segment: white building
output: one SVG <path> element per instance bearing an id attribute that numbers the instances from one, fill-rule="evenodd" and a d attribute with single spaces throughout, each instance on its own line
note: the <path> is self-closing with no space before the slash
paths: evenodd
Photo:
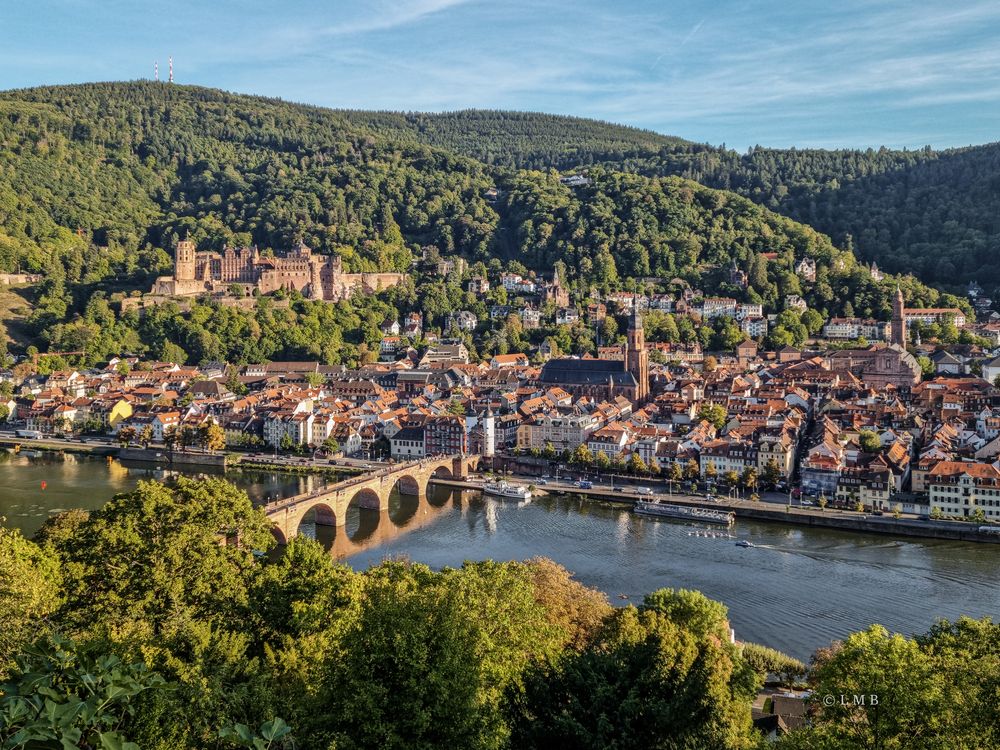
<path id="1" fill-rule="evenodd" d="M 968 518 L 975 515 L 977 510 L 981 510 L 986 519 L 992 521 L 1000 521 L 1000 472 L 994 464 L 950 461 L 941 461 L 928 472 L 926 479 L 931 509 L 938 508 L 944 516 Z"/>
<path id="2" fill-rule="evenodd" d="M 823 326 L 823 335 L 827 338 L 833 339 L 852 340 L 862 337 L 869 341 L 878 341 L 887 340 L 890 326 L 888 322 L 871 319 L 851 318 L 832 318 Z"/>
<path id="3" fill-rule="evenodd" d="M 704 299 L 702 306 L 702 317 L 709 320 L 719 317 L 736 318 L 737 303 L 735 299 L 722 297 L 709 297 Z"/>

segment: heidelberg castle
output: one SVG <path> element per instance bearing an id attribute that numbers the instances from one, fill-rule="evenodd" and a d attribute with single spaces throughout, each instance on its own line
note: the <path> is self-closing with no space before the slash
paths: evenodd
<path id="1" fill-rule="evenodd" d="M 249 295 L 256 289 L 262 295 L 282 290 L 299 292 L 310 299 L 334 302 L 348 298 L 357 291 L 368 294 L 400 284 L 407 275 L 402 273 L 343 273 L 341 257 L 334 255 L 316 255 L 303 244 L 279 257 L 262 256 L 256 247 L 235 249 L 227 247 L 222 253 L 211 251 L 196 251 L 193 241 L 185 240 L 178 242 L 175 254 L 174 275 L 157 278 L 151 291 L 153 295 L 172 296 L 192 296 L 215 292 L 228 293 L 228 286 L 241 284 Z"/>

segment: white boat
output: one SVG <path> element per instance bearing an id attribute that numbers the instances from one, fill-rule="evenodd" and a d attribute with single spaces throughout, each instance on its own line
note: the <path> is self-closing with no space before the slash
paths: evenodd
<path id="1" fill-rule="evenodd" d="M 634 513 L 699 522 L 715 523 L 728 526 L 734 522 L 735 513 L 712 508 L 704 508 L 696 506 L 685 506 L 655 501 L 637 501 L 634 506 Z"/>
<path id="2" fill-rule="evenodd" d="M 485 493 L 501 497 L 514 499 L 524 501 L 530 500 L 532 496 L 530 490 L 526 487 L 509 483 L 505 481 L 494 482 L 486 483 L 483 488 Z"/>
<path id="3" fill-rule="evenodd" d="M 747 540 L 741 540 L 735 543 L 737 547 L 750 548 L 756 547 L 751 541 Z"/>

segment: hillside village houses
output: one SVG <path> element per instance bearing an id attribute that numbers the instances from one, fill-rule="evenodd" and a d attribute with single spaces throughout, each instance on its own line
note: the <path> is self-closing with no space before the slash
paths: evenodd
<path id="1" fill-rule="evenodd" d="M 506 272 L 466 279 L 469 292 L 481 296 L 500 290 L 508 295 L 482 319 L 470 310 L 457 310 L 429 326 L 419 311 L 380 323 L 379 361 L 353 369 L 313 362 L 184 365 L 116 358 L 102 367 L 5 377 L 12 387 L 7 409 L 11 422 L 44 432 L 125 434 L 131 442 L 163 443 L 213 424 L 222 427 L 228 449 L 321 450 L 402 460 L 442 453 L 473 452 L 508 458 L 567 459 L 582 452 L 620 468 L 638 465 L 657 474 L 723 481 L 735 474 L 756 488 L 787 481 L 806 494 L 833 504 L 1000 520 L 1000 391 L 992 382 L 1000 373 L 999 354 L 967 345 L 937 346 L 913 342 L 909 325 L 946 322 L 979 333 L 993 321 L 968 323 L 959 309 L 907 309 L 897 293 L 890 322 L 848 317 L 827 320 L 819 334 L 841 346 L 830 351 L 821 342 L 769 351 L 760 343 L 771 322 L 760 304 L 706 295 L 676 279 L 669 293 L 612 292 L 574 301 L 556 273 L 549 278 Z M 748 337 L 729 351 L 705 353 L 700 342 L 645 341 L 643 317 L 667 312 L 702 325 L 722 317 L 738 322 Z M 549 335 L 526 350 L 500 351 L 478 360 L 471 349 L 510 318 L 520 319 L 524 329 L 589 326 L 596 345 L 588 352 L 568 356 Z M 799 263 L 795 271 L 804 282 L 815 274 L 815 265 Z M 600 340 L 611 316 L 618 338 Z M 793 309 L 806 299 L 796 294 L 783 301 Z"/>

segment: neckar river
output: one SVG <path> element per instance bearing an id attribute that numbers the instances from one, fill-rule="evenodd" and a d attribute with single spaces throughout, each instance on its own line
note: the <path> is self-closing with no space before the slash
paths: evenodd
<path id="1" fill-rule="evenodd" d="M 466 559 L 516 560 L 545 555 L 565 566 L 586 584 L 604 590 L 614 604 L 639 603 L 645 593 L 664 586 L 697 589 L 727 605 L 738 637 L 773 646 L 805 660 L 815 648 L 876 622 L 906 634 L 923 632 L 936 619 L 1000 614 L 1000 550 L 999 546 L 888 537 L 739 521 L 731 534 L 754 541 L 755 549 L 737 548 L 732 540 L 694 535 L 698 527 L 636 516 L 624 508 L 574 497 L 544 497 L 527 504 L 481 497 L 480 493 L 433 488 L 425 502 L 412 497 L 394 497 L 387 512 L 352 509 L 341 529 L 303 524 L 301 531 L 315 537 L 357 570 L 391 557 L 404 556 L 436 568 L 459 565 Z M 73 507 L 94 508 L 145 478 L 164 478 L 162 471 L 126 467 L 115 461 L 53 456 L 28 457 L 0 454 L 0 512 L 7 524 L 32 534 L 51 513 Z M 321 480 L 268 473 L 231 473 L 226 477 L 247 491 L 255 501 L 296 493 Z"/>

